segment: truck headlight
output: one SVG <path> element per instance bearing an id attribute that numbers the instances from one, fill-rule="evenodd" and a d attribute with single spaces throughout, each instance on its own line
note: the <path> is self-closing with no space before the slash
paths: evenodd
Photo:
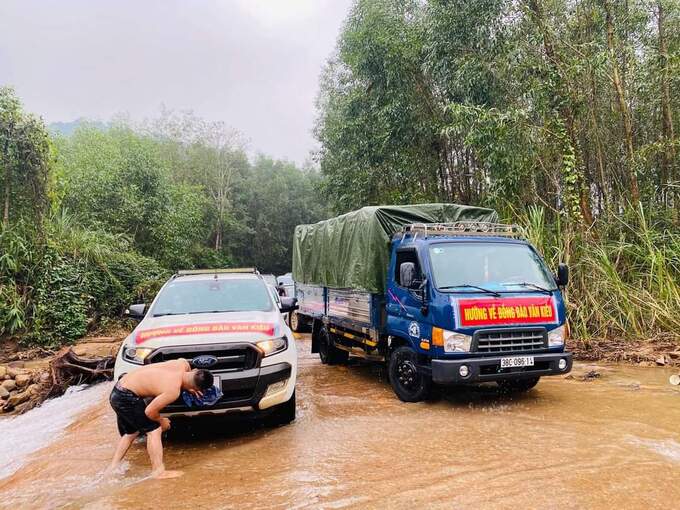
<path id="1" fill-rule="evenodd" d="M 469 352 L 471 344 L 472 338 L 471 336 L 435 327 L 433 327 L 432 340 L 433 345 L 439 345 L 443 346 L 445 352 Z"/>
<path id="2" fill-rule="evenodd" d="M 564 325 L 563 325 L 556 328 L 548 333 L 548 341 L 549 347 L 556 347 L 563 346 L 565 342 L 566 336 L 566 329 Z"/>
<path id="3" fill-rule="evenodd" d="M 280 338 L 278 338 L 257 342 L 255 345 L 262 351 L 264 356 L 268 356 L 284 351 L 287 347 L 287 340 L 284 336 Z"/>
<path id="4" fill-rule="evenodd" d="M 123 353 L 123 358 L 128 362 L 141 365 L 144 364 L 145 360 L 148 356 L 153 350 L 152 348 L 140 347 L 125 347 Z"/>

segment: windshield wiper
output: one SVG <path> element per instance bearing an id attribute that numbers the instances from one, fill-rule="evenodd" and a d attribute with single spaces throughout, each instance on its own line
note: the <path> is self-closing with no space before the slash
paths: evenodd
<path id="1" fill-rule="evenodd" d="M 152 317 L 170 316 L 183 315 L 200 314 L 204 314 L 221 313 L 229 312 L 229 310 L 214 310 L 210 311 L 202 311 L 180 312 L 171 312 L 155 314 Z"/>
<path id="2" fill-rule="evenodd" d="M 476 289 L 481 291 L 492 295 L 496 297 L 501 297 L 500 293 L 495 291 L 478 286 L 469 284 L 463 284 L 459 285 L 455 285 L 439 287 L 439 290 L 455 289 L 460 288 L 469 288 Z"/>
<path id="3" fill-rule="evenodd" d="M 210 310 L 206 311 L 197 311 L 187 312 L 187 314 L 204 314 L 223 313 L 230 312 L 230 310 Z"/>
<path id="4" fill-rule="evenodd" d="M 540 286 L 536 284 L 527 282 L 509 282 L 505 283 L 500 284 L 502 285 L 508 286 L 511 285 L 516 285 L 526 287 L 530 287 L 547 294 L 552 294 L 551 290 Z"/>

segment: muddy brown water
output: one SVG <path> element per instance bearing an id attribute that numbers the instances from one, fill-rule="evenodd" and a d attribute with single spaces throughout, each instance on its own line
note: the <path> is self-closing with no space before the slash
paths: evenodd
<path id="1" fill-rule="evenodd" d="M 240 421 L 171 437 L 166 442 L 166 467 L 185 471 L 179 480 L 146 480 L 149 466 L 143 444 L 135 444 L 128 455 L 126 472 L 113 480 L 103 482 L 99 475 L 109 460 L 116 438 L 114 418 L 107 401 L 108 387 L 96 391 L 96 398 L 66 429 L 50 438 L 49 444 L 29 455 L 16 471 L 0 481 L 0 506 L 8 508 L 332 508 L 676 508 L 680 501 L 680 389 L 667 384 L 673 370 L 612 365 L 576 365 L 573 378 L 545 378 L 528 394 L 511 397 L 500 395 L 494 386 L 449 390 L 432 402 L 409 404 L 398 402 L 378 367 L 367 365 L 327 367 L 309 352 L 309 338 L 299 339 L 298 418 L 293 424 L 275 429 L 259 428 Z M 577 377 L 594 368 L 602 377 L 584 382 Z"/>

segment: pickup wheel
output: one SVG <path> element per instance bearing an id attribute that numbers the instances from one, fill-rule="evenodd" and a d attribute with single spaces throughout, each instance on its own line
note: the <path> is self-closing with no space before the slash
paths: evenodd
<path id="1" fill-rule="evenodd" d="M 322 327 L 319 331 L 319 355 L 322 363 L 333 365 L 347 362 L 349 357 L 349 352 L 339 349 L 334 345 L 330 335 L 325 327 Z"/>
<path id="2" fill-rule="evenodd" d="M 393 351 L 389 359 L 388 369 L 389 379 L 393 389 L 400 400 L 407 402 L 418 402 L 427 399 L 430 393 L 432 383 L 431 378 L 419 371 L 417 367 L 417 354 L 413 349 L 407 346 L 402 346 Z"/>
<path id="3" fill-rule="evenodd" d="M 528 391 L 533 388 L 539 383 L 540 377 L 536 377 L 532 378 L 515 380 L 504 380 L 496 381 L 502 393 L 520 393 Z"/>
<path id="4" fill-rule="evenodd" d="M 294 391 L 290 399 L 286 402 L 277 406 L 267 418 L 267 423 L 273 427 L 286 425 L 295 420 L 296 414 L 296 395 Z"/>

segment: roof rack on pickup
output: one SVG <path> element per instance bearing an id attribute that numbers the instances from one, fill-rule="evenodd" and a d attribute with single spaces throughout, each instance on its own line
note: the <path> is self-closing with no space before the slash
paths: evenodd
<path id="1" fill-rule="evenodd" d="M 404 226 L 402 230 L 403 237 L 409 234 L 417 235 L 421 233 L 424 237 L 433 236 L 470 236 L 505 237 L 518 238 L 523 237 L 523 229 L 519 225 L 484 222 L 462 221 L 451 223 L 416 223 Z"/>
<path id="2" fill-rule="evenodd" d="M 253 267 L 248 268 L 231 268 L 209 269 L 183 270 L 177 271 L 174 277 L 182 276 L 197 275 L 223 274 L 238 273 L 246 273 L 259 274 L 258 270 Z"/>

